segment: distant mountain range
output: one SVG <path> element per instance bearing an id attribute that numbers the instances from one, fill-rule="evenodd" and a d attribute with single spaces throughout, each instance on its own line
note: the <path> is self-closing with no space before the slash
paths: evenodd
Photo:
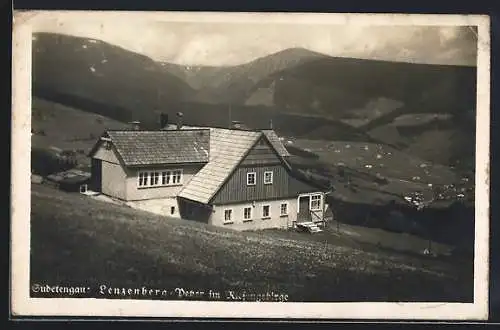
<path id="1" fill-rule="evenodd" d="M 174 75 L 163 72 L 160 64 L 145 56 L 127 51 L 123 49 L 98 40 L 46 33 L 35 33 L 32 50 L 33 69 L 33 89 L 35 95 L 53 100 L 92 112 L 96 112 L 118 120 L 134 120 L 143 118 L 148 119 L 148 113 L 156 112 L 158 108 L 190 98 L 193 91 L 189 85 Z"/>
<path id="2" fill-rule="evenodd" d="M 251 94 L 263 86 L 265 88 L 278 78 L 279 74 L 287 70 L 309 62 L 327 57 L 325 55 L 300 48 L 287 49 L 271 55 L 257 59 L 249 63 L 237 66 L 221 67 L 193 66 L 185 66 L 168 63 L 162 63 L 165 71 L 178 77 L 189 84 L 197 92 L 194 96 L 194 100 L 199 102 L 218 103 L 227 103 L 244 104 Z M 268 103 L 263 105 L 273 105 Z"/>
<path id="3" fill-rule="evenodd" d="M 473 163 L 475 129 L 476 67 L 470 67 L 401 63 L 331 57 L 299 48 L 287 49 L 242 65 L 223 67 L 186 66 L 169 63 L 158 63 L 147 57 L 98 40 L 46 33 L 33 34 L 33 93 L 39 97 L 122 121 L 139 120 L 147 127 L 157 127 L 159 112 L 174 113 L 178 111 L 184 112 L 186 122 L 226 126 L 233 120 L 241 120 L 251 127 L 268 127 L 271 121 L 274 128 L 282 135 L 298 136 L 303 138 L 333 140 L 379 141 L 430 160 L 447 164 L 458 159 L 463 163 Z M 418 115 L 424 114 L 441 115 L 440 125 L 417 119 Z M 415 129 L 401 128 L 396 119 L 402 116 L 411 123 L 414 115 Z"/>
<path id="4" fill-rule="evenodd" d="M 246 64 L 228 67 L 207 67 L 183 66 L 167 63 L 161 63 L 166 72 L 175 75 L 190 85 L 196 92 L 192 100 L 198 102 L 245 104 L 258 90 L 271 88 L 275 90 L 273 100 L 262 100 L 262 105 L 274 106 L 301 111 L 313 109 L 323 114 L 335 117 L 352 116 L 352 111 L 364 106 L 372 100 L 382 97 L 402 102 L 407 106 L 419 107 L 418 112 L 452 112 L 457 113 L 473 110 L 475 99 L 475 67 L 417 64 L 332 57 L 300 48 L 292 48 L 260 58 Z"/>

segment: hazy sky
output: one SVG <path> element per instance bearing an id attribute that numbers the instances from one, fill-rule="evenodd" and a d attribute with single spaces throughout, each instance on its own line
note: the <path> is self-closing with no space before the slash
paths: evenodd
<path id="1" fill-rule="evenodd" d="M 476 65 L 477 48 L 475 32 L 468 27 L 450 26 L 405 26 L 311 25 L 231 23 L 153 22 L 149 21 L 132 23 L 125 21 L 109 23 L 106 22 L 66 23 L 45 24 L 36 31 L 54 32 L 99 39 L 148 56 L 156 60 L 189 65 L 233 65 L 243 63 L 290 47 L 300 47 L 329 55 L 337 56 L 437 64 Z"/>

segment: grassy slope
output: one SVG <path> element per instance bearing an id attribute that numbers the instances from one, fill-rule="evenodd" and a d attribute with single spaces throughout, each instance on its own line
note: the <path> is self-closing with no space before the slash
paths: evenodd
<path id="1" fill-rule="evenodd" d="M 348 167 L 374 174 L 379 173 L 384 176 L 409 181 L 413 181 L 417 184 L 421 183 L 444 184 L 451 183 L 457 181 L 457 176 L 448 167 L 431 163 L 384 145 L 365 142 L 334 141 L 297 139 L 292 139 L 294 143 L 293 145 L 314 153 L 320 156 L 320 160 L 328 164 L 335 165 L 342 163 Z M 371 165 L 373 168 L 366 168 L 365 165 Z"/>
<path id="2" fill-rule="evenodd" d="M 127 127 L 128 125 L 101 115 L 91 113 L 46 100 L 40 98 L 34 97 L 32 101 L 32 129 L 38 132 L 42 130 L 46 133 L 44 136 L 34 135 L 38 138 L 33 142 L 35 146 L 44 146 L 50 144 L 57 144 L 58 147 L 63 148 L 91 147 L 96 141 L 97 137 L 103 133 L 106 129 L 119 129 Z"/>
<path id="3" fill-rule="evenodd" d="M 313 153 L 319 157 L 315 159 L 307 159 L 296 155 L 290 159 L 293 166 L 318 173 L 328 179 L 333 185 L 335 189 L 332 195 L 336 200 L 362 204 L 383 205 L 392 200 L 405 204 L 403 196 L 410 196 L 415 193 L 421 193 L 424 200 L 429 201 L 433 199 L 435 187 L 441 187 L 452 184 L 456 185 L 457 189 L 445 189 L 446 200 L 442 202 L 437 202 L 432 205 L 438 208 L 448 207 L 452 201 L 463 200 L 456 196 L 460 193 L 464 193 L 467 205 L 474 205 L 474 184 L 473 180 L 466 183 L 461 182 L 460 173 L 446 166 L 429 162 L 409 154 L 381 144 L 361 142 L 313 140 L 289 138 L 293 142 L 291 146 L 300 148 Z M 351 180 L 352 189 L 345 183 L 339 171 L 340 166 L 344 167 L 347 175 Z M 377 182 L 377 176 L 387 179 L 384 183 Z"/>
<path id="4" fill-rule="evenodd" d="M 66 150 L 78 150 L 82 151 L 78 160 L 79 164 L 88 165 L 89 159 L 85 156 L 90 150 L 96 142 L 98 137 L 107 129 L 121 129 L 126 127 L 126 124 L 100 115 L 87 112 L 43 99 L 34 97 L 32 101 L 32 130 L 38 134 L 32 135 L 32 148 L 46 149 L 51 147 L 55 147 Z M 44 135 L 39 133 L 43 131 Z"/>
<path id="5" fill-rule="evenodd" d="M 443 113 L 430 114 L 408 113 L 397 118 L 392 122 L 388 124 L 378 126 L 367 133 L 373 138 L 382 142 L 398 146 L 398 149 L 403 150 L 407 153 L 421 158 L 431 160 L 437 163 L 455 166 L 463 169 L 474 170 L 475 131 L 475 122 L 473 117 L 471 121 L 461 122 L 449 114 Z"/>
<path id="6" fill-rule="evenodd" d="M 215 228 L 194 222 L 170 219 L 127 208 L 93 200 L 82 195 L 68 194 L 43 186 L 32 185 L 31 252 L 31 281 L 37 283 L 77 284 L 95 287 L 102 283 L 118 286 L 144 286 L 172 289 L 177 286 L 199 289 L 245 289 L 259 292 L 270 290 L 288 293 L 292 301 L 354 301 L 361 300 L 384 301 L 436 301 L 465 300 L 472 298 L 472 276 L 469 262 L 461 262 L 455 265 L 445 262 L 400 255 L 388 252 L 366 252 L 333 242 L 322 242 L 304 239 L 298 235 L 284 236 L 267 232 L 253 233 L 240 233 L 221 228 Z"/>

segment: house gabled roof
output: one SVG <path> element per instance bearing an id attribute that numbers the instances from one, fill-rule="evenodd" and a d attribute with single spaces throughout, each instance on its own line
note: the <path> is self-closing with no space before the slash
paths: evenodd
<path id="1" fill-rule="evenodd" d="M 209 203 L 248 153 L 261 138 L 268 142 L 270 146 L 289 171 L 290 167 L 284 158 L 290 155 L 273 130 L 247 130 L 206 127 L 183 127 L 179 129 L 164 129 L 157 131 L 129 130 L 112 130 L 105 132 L 101 138 L 105 138 L 110 141 L 120 160 L 124 166 L 145 166 L 165 164 L 206 163 L 204 167 L 189 180 L 177 196 L 206 204 Z M 98 141 L 88 156 L 92 157 L 98 149 L 102 142 Z"/>
<path id="2" fill-rule="evenodd" d="M 197 163 L 205 163 L 209 161 L 210 139 L 210 132 L 208 129 L 198 130 L 188 130 L 170 131 L 166 130 L 154 131 L 130 130 L 111 130 L 106 132 L 103 136 L 110 139 L 118 154 L 125 166 L 141 166 L 168 164 Z M 99 141 L 90 153 L 91 157 L 97 149 Z"/>
<path id="3" fill-rule="evenodd" d="M 186 185 L 180 192 L 178 196 L 205 204 L 209 203 L 248 152 L 263 135 L 263 132 L 223 129 L 216 128 L 211 130 L 210 160 Z"/>
<path id="4" fill-rule="evenodd" d="M 287 157 L 291 155 L 290 154 L 286 148 L 284 146 L 277 135 L 274 130 L 268 129 L 262 131 L 265 135 L 274 148 L 278 153 L 278 154 L 283 157 Z"/>
<path id="5" fill-rule="evenodd" d="M 282 157 L 287 157 L 291 155 L 284 146 L 277 135 L 274 130 L 270 129 L 265 129 L 261 131 L 272 145 L 278 154 Z M 214 137 L 227 135 L 229 131 L 244 131 L 259 132 L 259 130 L 243 129 L 231 129 L 215 127 L 193 126 L 182 126 L 180 130 L 190 129 L 188 130 L 197 129 L 210 129 L 211 135 L 211 141 Z M 176 125 L 170 124 L 163 128 L 165 130 L 175 130 L 177 129 Z M 217 143 L 214 145 L 211 144 L 211 150 L 212 146 L 217 147 Z M 214 151 L 210 153 L 215 155 Z"/>
<path id="6" fill-rule="evenodd" d="M 288 153 L 273 131 L 254 131 L 236 130 L 216 128 L 210 128 L 211 132 L 210 160 L 184 187 L 177 196 L 205 204 L 210 203 L 241 162 L 261 138 L 265 139 L 276 154 L 280 159 L 287 170 L 293 178 L 290 188 L 294 193 L 307 192 L 311 191 L 311 188 L 322 190 L 323 188 L 311 181 L 303 177 L 296 175 L 289 164 L 284 157 Z M 275 137 L 274 144 L 271 140 Z M 280 144 L 281 148 L 275 146 Z"/>

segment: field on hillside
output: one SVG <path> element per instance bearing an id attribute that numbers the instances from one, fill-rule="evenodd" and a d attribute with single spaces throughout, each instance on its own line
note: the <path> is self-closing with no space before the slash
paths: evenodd
<path id="1" fill-rule="evenodd" d="M 171 219 L 132 209 L 95 200 L 79 194 L 69 194 L 41 185 L 32 185 L 31 202 L 31 284 L 79 285 L 92 288 L 94 297 L 102 297 L 97 290 L 100 285 L 130 288 L 146 286 L 151 288 L 172 289 L 179 287 L 195 290 L 232 290 L 263 293 L 272 291 L 287 294 L 291 301 L 471 301 L 473 286 L 472 263 L 464 261 L 456 262 L 411 256 L 377 249 L 365 250 L 333 240 L 309 240 L 307 235 L 276 233 L 270 231 L 241 233 L 222 228 L 216 228 L 195 222 Z"/>
<path id="2" fill-rule="evenodd" d="M 101 134 L 107 129 L 124 129 L 127 125 L 123 123 L 98 114 L 91 113 L 40 98 L 34 97 L 32 103 L 32 129 L 35 133 L 33 136 L 33 146 L 38 147 L 49 147 L 53 145 L 63 149 L 74 148 L 83 148 L 87 149 L 93 146 Z"/>
<path id="3" fill-rule="evenodd" d="M 90 161 L 86 155 L 97 141 L 100 135 L 107 129 L 122 129 L 126 127 L 126 124 L 97 114 L 87 112 L 43 99 L 34 97 L 32 101 L 32 148 L 43 150 L 48 150 L 52 148 L 71 151 L 75 151 L 78 156 L 78 164 L 85 166 L 89 165 Z"/>
<path id="4" fill-rule="evenodd" d="M 289 160 L 291 164 L 298 169 L 315 177 L 322 182 L 327 182 L 334 187 L 330 197 L 337 201 L 367 205 L 386 205 L 390 202 L 402 203 L 412 209 L 418 205 L 436 209 L 448 210 L 453 203 L 473 207 L 475 199 L 473 174 L 461 173 L 447 166 L 430 162 L 397 150 L 386 145 L 366 142 L 337 141 L 297 139 L 287 136 L 285 143 L 290 152 L 295 155 Z M 310 153 L 310 157 L 298 153 L 295 149 Z M 349 214 L 343 214 L 343 221 L 348 221 Z M 474 222 L 471 217 L 467 222 Z"/>
<path id="5" fill-rule="evenodd" d="M 385 145 L 366 142 L 335 141 L 296 139 L 290 138 L 294 146 L 314 153 L 318 155 L 320 160 L 328 164 L 335 165 L 341 165 L 370 173 L 374 175 L 378 173 L 383 176 L 389 177 L 412 182 L 416 184 L 449 184 L 457 181 L 458 179 L 455 173 L 445 166 L 429 162 L 399 151 Z"/>

